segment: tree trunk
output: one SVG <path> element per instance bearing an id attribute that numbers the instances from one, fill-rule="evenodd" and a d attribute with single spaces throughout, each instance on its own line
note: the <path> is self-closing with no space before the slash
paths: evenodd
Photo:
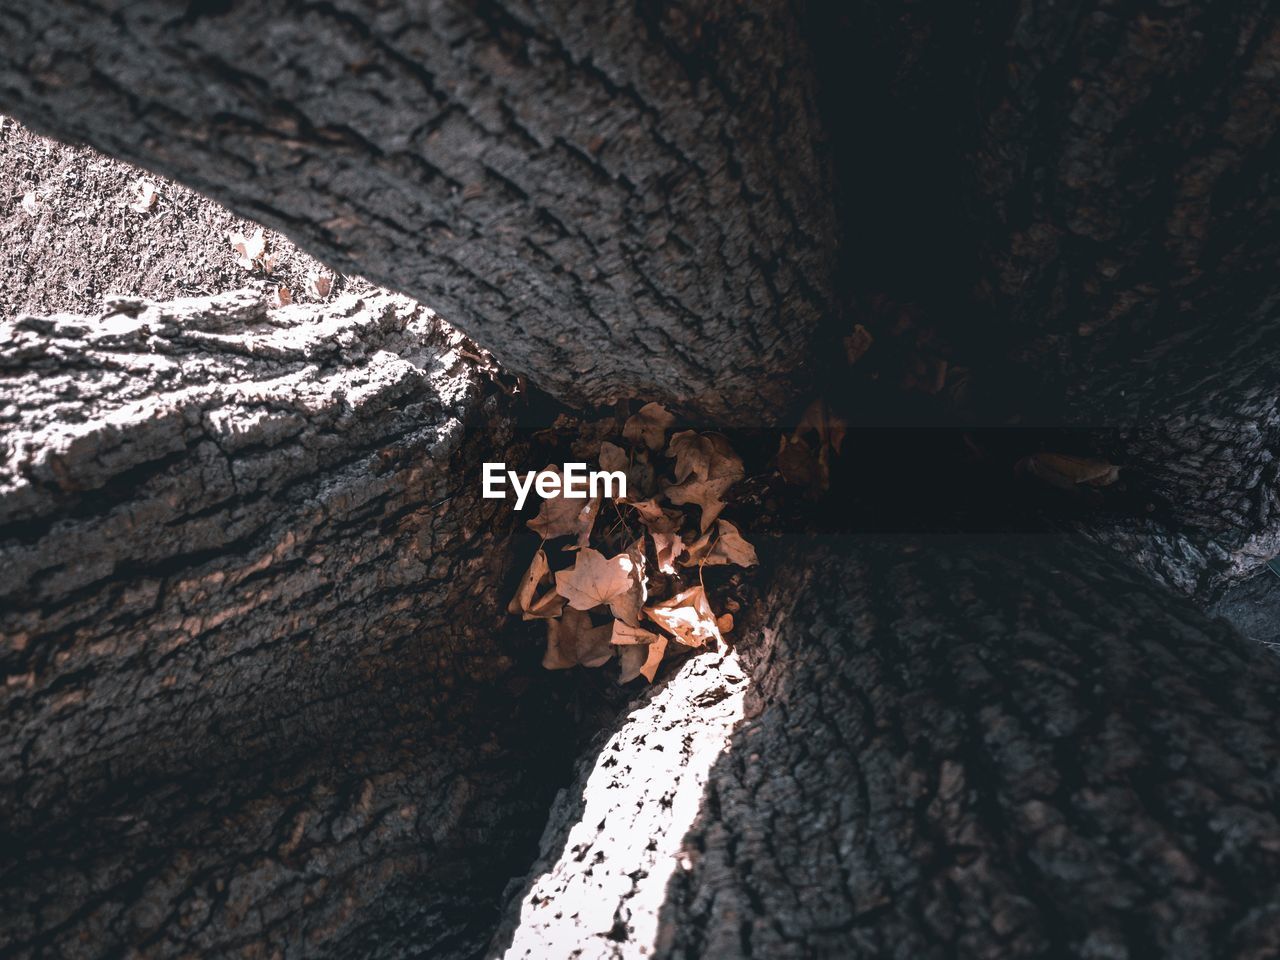
<path id="1" fill-rule="evenodd" d="M 909 538 L 794 541 L 778 554 L 775 580 L 739 632 L 738 652 L 747 668 L 746 719 L 708 774 L 687 755 L 674 771 L 652 747 L 671 741 L 672 717 L 642 703 L 557 803 L 532 881 L 509 906 L 502 942 L 580 944 L 583 958 L 649 956 L 635 932 L 657 930 L 652 953 L 666 958 L 958 956 L 1264 957 L 1280 949 L 1280 716 L 1280 663 L 1123 567 L 1107 552 L 1066 537 Z M 641 864 L 637 884 L 616 884 L 614 860 L 637 817 L 683 791 L 688 778 L 707 782 L 698 820 L 679 852 Z M 730 670 L 690 710 L 712 726 L 737 685 Z M 634 889 L 654 876 L 673 879 L 658 903 L 637 899 Z M 589 777 L 616 771 L 618 784 L 593 790 Z M 610 811 L 581 807 L 614 791 Z M 556 955 L 518 949 L 507 956 Z"/>
<path id="2" fill-rule="evenodd" d="M 0 712 L 0 884 L 5 904 L 0 939 L 20 956 L 199 955 L 310 956 L 470 956 L 489 936 L 502 884 L 524 861 L 573 738 L 536 690 L 514 701 L 507 685 L 520 682 L 500 630 L 510 512 L 479 496 L 478 463 L 489 444 L 510 439 L 511 426 L 458 351 L 461 338 L 407 299 L 384 297 L 268 311 L 256 295 L 165 304 L 118 300 L 100 317 L 25 317 L 4 325 L 0 349 L 4 456 L 0 460 L 0 650 L 6 684 Z"/>
<path id="3" fill-rule="evenodd" d="M 245 215 L 280 230 L 324 261 L 415 296 L 473 335 L 504 363 L 570 404 L 602 403 L 625 397 L 660 400 L 726 423 L 772 422 L 807 391 L 814 330 L 831 305 L 834 217 L 807 53 L 789 5 L 704 0 L 679 8 L 640 3 L 601 15 L 575 4 L 320 4 L 303 10 L 280 3 L 191 2 L 184 15 L 160 0 L 144 4 L 9 6 L 0 23 L 0 105 L 41 131 L 80 140 L 188 183 Z"/>

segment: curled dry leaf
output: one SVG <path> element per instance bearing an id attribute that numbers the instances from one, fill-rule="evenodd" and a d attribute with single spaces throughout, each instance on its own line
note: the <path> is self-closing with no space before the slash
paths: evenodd
<path id="1" fill-rule="evenodd" d="M 716 617 L 709 604 L 703 587 L 699 585 L 684 591 L 666 601 L 644 609 L 644 613 L 654 622 L 672 634 L 678 642 L 691 647 L 702 647 L 711 639 L 722 640 L 716 621 Z"/>
<path id="2" fill-rule="evenodd" d="M 744 567 L 752 567 L 759 563 L 754 547 L 741 536 L 737 527 L 724 519 L 718 519 L 716 533 L 709 532 L 688 547 L 688 559 L 683 562 L 685 566 L 733 564 Z"/>
<path id="3" fill-rule="evenodd" d="M 663 448 L 666 432 L 675 421 L 675 416 L 671 414 L 659 403 L 652 402 L 646 404 L 635 414 L 628 418 L 623 427 L 623 436 L 627 439 L 642 444 L 650 450 L 657 450 Z"/>
<path id="4" fill-rule="evenodd" d="M 1019 462 L 1015 468 L 1019 473 L 1025 472 L 1051 485 L 1064 489 L 1069 489 L 1081 485 L 1095 487 L 1109 486 L 1118 480 L 1120 468 L 1108 462 L 1062 454 L 1048 453 L 1036 453 Z"/>
<path id="5" fill-rule="evenodd" d="M 574 567 L 555 573 L 556 590 L 566 598 L 570 607 L 584 611 L 606 604 L 615 617 L 633 625 L 639 623 L 639 616 L 645 597 L 645 588 L 635 560 L 625 553 L 608 559 L 592 547 L 583 547 L 576 555 Z"/>
<path id="6" fill-rule="evenodd" d="M 142 214 L 149 212 L 154 205 L 158 195 L 154 184 L 145 178 L 139 178 L 133 185 L 136 195 L 134 202 L 129 205 L 129 209 L 137 213 Z"/>
<path id="7" fill-rule="evenodd" d="M 553 618 L 561 615 L 566 601 L 553 587 L 549 587 L 540 598 L 537 594 L 543 583 L 551 581 L 548 558 L 545 551 L 540 548 L 535 554 L 533 559 L 507 609 L 510 614 L 521 613 L 524 620 Z"/>
<path id="8" fill-rule="evenodd" d="M 563 472 L 549 465 L 543 472 L 553 473 L 560 477 L 559 494 L 543 501 L 538 515 L 527 522 L 527 526 L 545 539 L 553 539 L 560 536 L 575 535 L 579 546 L 586 546 L 600 506 L 600 498 L 570 498 L 563 495 L 564 485 Z"/>
<path id="9" fill-rule="evenodd" d="M 277 287 L 275 301 L 275 306 L 285 306 L 292 303 L 292 293 L 288 287 L 282 285 Z"/>
<path id="10" fill-rule="evenodd" d="M 666 649 L 668 641 L 666 637 L 641 627 L 632 626 L 615 619 L 612 630 L 611 643 L 621 648 L 618 652 L 621 665 L 619 683 L 626 683 L 640 675 L 652 682 Z"/>
<path id="11" fill-rule="evenodd" d="M 547 645 L 542 664 L 545 669 L 566 669 L 580 664 L 587 667 L 600 667 L 615 654 L 610 639 L 613 628 L 609 625 L 593 627 L 590 618 L 586 613 L 571 608 L 566 609 L 562 618 L 548 620 Z"/>
<path id="12" fill-rule="evenodd" d="M 726 613 L 717 618 L 716 623 L 718 628 L 722 634 L 727 634 L 732 632 L 734 627 L 734 619 L 731 613 Z"/>

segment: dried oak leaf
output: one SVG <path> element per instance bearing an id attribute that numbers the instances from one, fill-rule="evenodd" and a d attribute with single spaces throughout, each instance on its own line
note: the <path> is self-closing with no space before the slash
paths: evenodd
<path id="1" fill-rule="evenodd" d="M 651 450 L 657 450 L 663 447 L 666 432 L 676 420 L 675 416 L 670 413 L 659 403 L 652 402 L 646 404 L 635 414 L 628 418 L 623 427 L 623 436 L 627 439 L 642 444 Z"/>
<path id="2" fill-rule="evenodd" d="M 560 494 L 543 501 L 538 515 L 527 522 L 527 526 L 545 539 L 553 539 L 560 536 L 577 535 L 579 546 L 586 546 L 600 506 L 600 498 L 582 499 L 563 496 L 564 484 L 563 472 L 549 465 L 543 472 L 553 473 L 560 477 Z"/>
<path id="3" fill-rule="evenodd" d="M 652 682 L 666 649 L 668 641 L 666 637 L 641 627 L 636 627 L 614 620 L 611 642 L 617 648 L 621 666 L 619 682 L 625 683 L 643 674 L 648 682 Z"/>
<path id="4" fill-rule="evenodd" d="M 677 641 L 687 646 L 698 647 L 704 646 L 708 640 L 714 639 L 718 641 L 722 639 L 716 621 L 716 617 L 709 604 L 703 587 L 699 585 L 684 591 L 666 601 L 644 609 L 644 613 L 654 622 L 672 634 Z"/>
<path id="5" fill-rule="evenodd" d="M 594 627 L 586 613 L 571 608 L 566 609 L 562 618 L 548 620 L 547 646 L 542 662 L 543 667 L 550 670 L 569 668 L 580 664 L 587 667 L 600 667 L 615 654 L 610 639 L 613 628 L 609 625 Z"/>
<path id="6" fill-rule="evenodd" d="M 638 624 L 640 612 L 645 598 L 644 584 L 634 558 L 626 553 L 607 559 L 598 551 L 590 547 L 583 547 L 577 554 L 573 567 L 555 573 L 556 590 L 566 598 L 570 607 L 584 611 L 607 604 L 615 617 L 633 625 Z"/>
<path id="7" fill-rule="evenodd" d="M 743 538 L 735 525 L 723 519 L 718 519 L 716 534 L 709 532 L 688 547 L 689 558 L 683 562 L 685 566 L 733 564 L 744 567 L 751 567 L 758 564 L 757 554 L 753 546 Z"/>
<path id="8" fill-rule="evenodd" d="M 549 589 L 540 597 L 535 596 L 545 580 L 550 581 L 549 563 L 545 551 L 540 548 L 535 554 L 533 559 L 507 609 L 510 614 L 521 613 L 524 620 L 553 618 L 561 615 L 566 601 L 553 587 Z"/>

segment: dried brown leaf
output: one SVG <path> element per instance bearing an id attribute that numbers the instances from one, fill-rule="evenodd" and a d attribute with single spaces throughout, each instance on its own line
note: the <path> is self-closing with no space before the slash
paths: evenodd
<path id="1" fill-rule="evenodd" d="M 1028 473 L 1054 486 L 1067 489 L 1080 485 L 1095 487 L 1109 486 L 1118 480 L 1120 468 L 1108 462 L 1069 455 L 1050 453 L 1036 453 L 1019 462 L 1017 469 Z"/>
<path id="2" fill-rule="evenodd" d="M 615 653 L 610 640 L 613 628 L 609 625 L 593 627 L 589 615 L 569 607 L 561 618 L 548 620 L 547 646 L 541 666 L 547 669 L 566 669 L 580 664 L 589 667 L 599 667 L 608 661 Z"/>
<path id="3" fill-rule="evenodd" d="M 619 683 L 625 683 L 643 674 L 648 682 L 652 682 L 665 652 L 668 641 L 666 637 L 641 627 L 634 627 L 619 621 L 614 621 L 611 643 L 621 648 L 618 652 L 621 665 Z"/>
<path id="4" fill-rule="evenodd" d="M 626 421 L 623 428 L 623 436 L 633 442 L 642 443 L 650 450 L 657 450 L 663 448 L 666 432 L 675 421 L 675 416 L 671 414 L 659 403 L 653 402 L 646 404 Z"/>
<path id="5" fill-rule="evenodd" d="M 671 502 L 678 505 L 691 504 L 699 506 L 701 510 L 700 530 L 705 532 L 717 518 L 726 505 L 723 499 L 724 493 L 737 482 L 738 477 L 729 477 L 707 480 L 691 477 L 683 483 L 667 487 L 664 492 Z"/>
<path id="6" fill-rule="evenodd" d="M 734 452 L 727 439 L 720 434 L 710 433 L 699 434 L 690 430 L 673 434 L 666 454 L 676 460 L 674 471 L 676 482 L 682 482 L 691 476 L 700 480 L 741 479 L 745 474 L 742 461 Z"/>
<path id="7" fill-rule="evenodd" d="M 873 344 L 874 339 L 868 330 L 861 324 L 856 324 L 852 335 L 844 338 L 844 344 L 848 363 L 851 365 L 857 362 Z"/>
<path id="8" fill-rule="evenodd" d="M 228 235 L 232 246 L 237 255 L 236 263 L 245 270 L 253 270 L 258 266 L 265 253 L 266 243 L 265 235 L 262 229 L 258 228 L 250 235 L 246 236 L 238 232 L 233 232 Z"/>
<path id="9" fill-rule="evenodd" d="M 547 589 L 541 597 L 536 596 L 543 583 L 551 580 L 548 559 L 545 551 L 540 548 L 535 554 L 533 559 L 507 609 L 510 614 L 521 613 L 524 620 L 553 618 L 561 615 L 566 601 L 554 588 Z"/>
<path id="10" fill-rule="evenodd" d="M 711 639 L 722 640 L 715 618 L 702 586 L 698 585 L 682 592 L 662 603 L 644 608 L 644 613 L 654 622 L 672 634 L 678 642 L 691 647 L 702 647 Z"/>
<path id="11" fill-rule="evenodd" d="M 601 469 L 607 471 L 621 471 L 625 473 L 630 467 L 630 459 L 626 451 L 621 447 L 609 441 L 602 441 L 598 459 Z"/>
<path id="12" fill-rule="evenodd" d="M 543 501 L 538 515 L 527 522 L 527 526 L 545 539 L 553 539 L 560 536 L 573 535 L 577 537 L 579 546 L 586 546 L 600 506 L 600 498 L 585 499 L 564 497 L 564 480 L 562 471 L 549 466 L 543 471 L 557 474 L 561 480 L 559 488 L 561 492 L 554 497 Z"/>
<path id="13" fill-rule="evenodd" d="M 583 547 L 576 555 L 574 567 L 556 572 L 555 577 L 557 591 L 566 598 L 570 607 L 583 611 L 607 604 L 615 617 L 631 624 L 637 624 L 645 596 L 644 585 L 634 558 L 625 553 L 608 559 L 592 547 Z"/>
<path id="14" fill-rule="evenodd" d="M 754 547 L 741 536 L 737 527 L 725 519 L 719 519 L 715 533 L 708 532 L 688 547 L 688 558 L 682 564 L 686 566 L 708 566 L 732 564 L 744 567 L 752 567 L 759 563 Z"/>
<path id="15" fill-rule="evenodd" d="M 308 275 L 307 282 L 307 291 L 313 297 L 320 300 L 326 299 L 331 291 L 333 279 L 331 275 L 320 271 L 315 271 Z"/>

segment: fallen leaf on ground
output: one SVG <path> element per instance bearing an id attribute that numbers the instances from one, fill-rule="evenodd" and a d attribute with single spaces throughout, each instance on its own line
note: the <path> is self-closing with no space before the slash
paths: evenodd
<path id="1" fill-rule="evenodd" d="M 264 256 L 266 245 L 265 235 L 262 229 L 258 228 L 248 237 L 238 232 L 233 232 L 228 235 L 232 246 L 237 255 L 236 263 L 247 271 L 255 269 Z"/>
<path id="2" fill-rule="evenodd" d="M 507 609 L 510 614 L 521 613 L 524 620 L 545 619 L 560 616 L 566 601 L 552 586 L 540 598 L 536 596 L 544 581 L 550 581 L 549 563 L 545 551 L 540 548 L 535 554 L 533 559 Z"/>
<path id="3" fill-rule="evenodd" d="M 130 209 L 140 214 L 145 214 L 152 208 L 158 195 L 154 184 L 144 178 L 139 178 L 133 185 L 137 195 L 133 203 L 129 204 Z"/>
<path id="4" fill-rule="evenodd" d="M 556 590 L 566 598 L 570 607 L 584 611 L 606 604 L 616 617 L 631 624 L 637 624 L 644 597 L 644 589 L 633 558 L 624 553 L 608 559 L 592 547 L 583 547 L 577 554 L 573 567 L 555 573 Z"/>
<path id="5" fill-rule="evenodd" d="M 691 647 L 702 647 L 712 638 L 718 641 L 722 639 L 716 623 L 716 618 L 705 595 L 704 588 L 700 585 L 686 590 L 659 604 L 644 608 L 644 612 L 649 618 L 672 634 L 678 642 Z"/>
<path id="6" fill-rule="evenodd" d="M 284 306 L 292 303 L 292 294 L 289 288 L 285 286 L 278 286 L 276 293 L 276 306 Z"/>
<path id="7" fill-rule="evenodd" d="M 682 564 L 686 566 L 735 564 L 744 567 L 752 567 L 759 563 L 754 547 L 741 536 L 737 527 L 724 519 L 719 519 L 715 533 L 709 532 L 687 548 L 690 557 Z"/>
<path id="8" fill-rule="evenodd" d="M 874 339 L 868 330 L 861 324 L 856 324 L 852 335 L 843 338 L 844 345 L 848 362 L 851 365 L 857 362 L 867 351 L 873 343 Z"/>
<path id="9" fill-rule="evenodd" d="M 39 211 L 39 206 L 37 196 L 34 191 L 27 191 L 24 195 L 21 204 L 23 210 L 30 216 L 37 216 Z"/>
<path id="10" fill-rule="evenodd" d="M 553 539 L 560 536 L 577 535 L 579 546 L 586 546 L 600 506 L 600 498 L 582 499 L 563 496 L 564 483 L 563 472 L 549 465 L 543 472 L 551 472 L 560 477 L 560 493 L 549 499 L 544 500 L 537 516 L 527 522 L 527 526 L 545 539 Z"/>
<path id="11" fill-rule="evenodd" d="M 741 479 L 745 474 L 743 463 L 733 450 L 727 439 L 721 435 L 713 433 L 700 434 L 690 430 L 673 434 L 666 453 L 676 461 L 674 471 L 676 482 L 682 482 L 691 476 L 700 480 Z"/>
<path id="12" fill-rule="evenodd" d="M 1052 485 L 1067 489 L 1080 485 L 1096 487 L 1108 486 L 1118 481 L 1120 468 L 1108 462 L 1062 454 L 1048 453 L 1036 453 L 1019 462 L 1014 469 L 1020 472 L 1026 472 Z"/>
<path id="13" fill-rule="evenodd" d="M 317 299 L 324 300 L 330 293 L 332 286 L 332 276 L 323 272 L 312 272 L 307 279 L 307 290 L 309 294 Z"/>
<path id="14" fill-rule="evenodd" d="M 716 620 L 717 627 L 722 634 L 732 633 L 734 626 L 734 619 L 731 613 L 725 613 Z"/>
<path id="15" fill-rule="evenodd" d="M 561 618 L 548 620 L 547 647 L 541 665 L 547 669 L 566 669 L 580 664 L 589 667 L 600 667 L 615 654 L 610 639 L 613 628 L 609 625 L 593 627 L 589 615 L 569 607 Z"/>
<path id="16" fill-rule="evenodd" d="M 666 649 L 668 641 L 666 637 L 643 628 L 631 626 L 620 621 L 614 621 L 610 643 L 621 648 L 618 652 L 621 665 L 619 683 L 626 683 L 640 675 L 652 682 Z"/>
<path id="17" fill-rule="evenodd" d="M 701 510 L 700 530 L 705 533 L 727 505 L 723 499 L 723 494 L 741 477 L 728 477 L 708 480 L 691 477 L 683 483 L 667 487 L 664 492 L 671 502 L 678 505 L 691 504 L 699 506 Z"/>
<path id="18" fill-rule="evenodd" d="M 601 469 L 607 471 L 621 471 L 625 473 L 630 465 L 630 459 L 626 451 L 621 447 L 608 441 L 601 442 L 598 460 Z"/>
<path id="19" fill-rule="evenodd" d="M 666 432 L 675 421 L 675 417 L 671 414 L 659 403 L 652 402 L 646 404 L 635 414 L 628 418 L 623 427 L 623 436 L 627 439 L 644 444 L 649 450 L 657 450 L 663 447 Z"/>

